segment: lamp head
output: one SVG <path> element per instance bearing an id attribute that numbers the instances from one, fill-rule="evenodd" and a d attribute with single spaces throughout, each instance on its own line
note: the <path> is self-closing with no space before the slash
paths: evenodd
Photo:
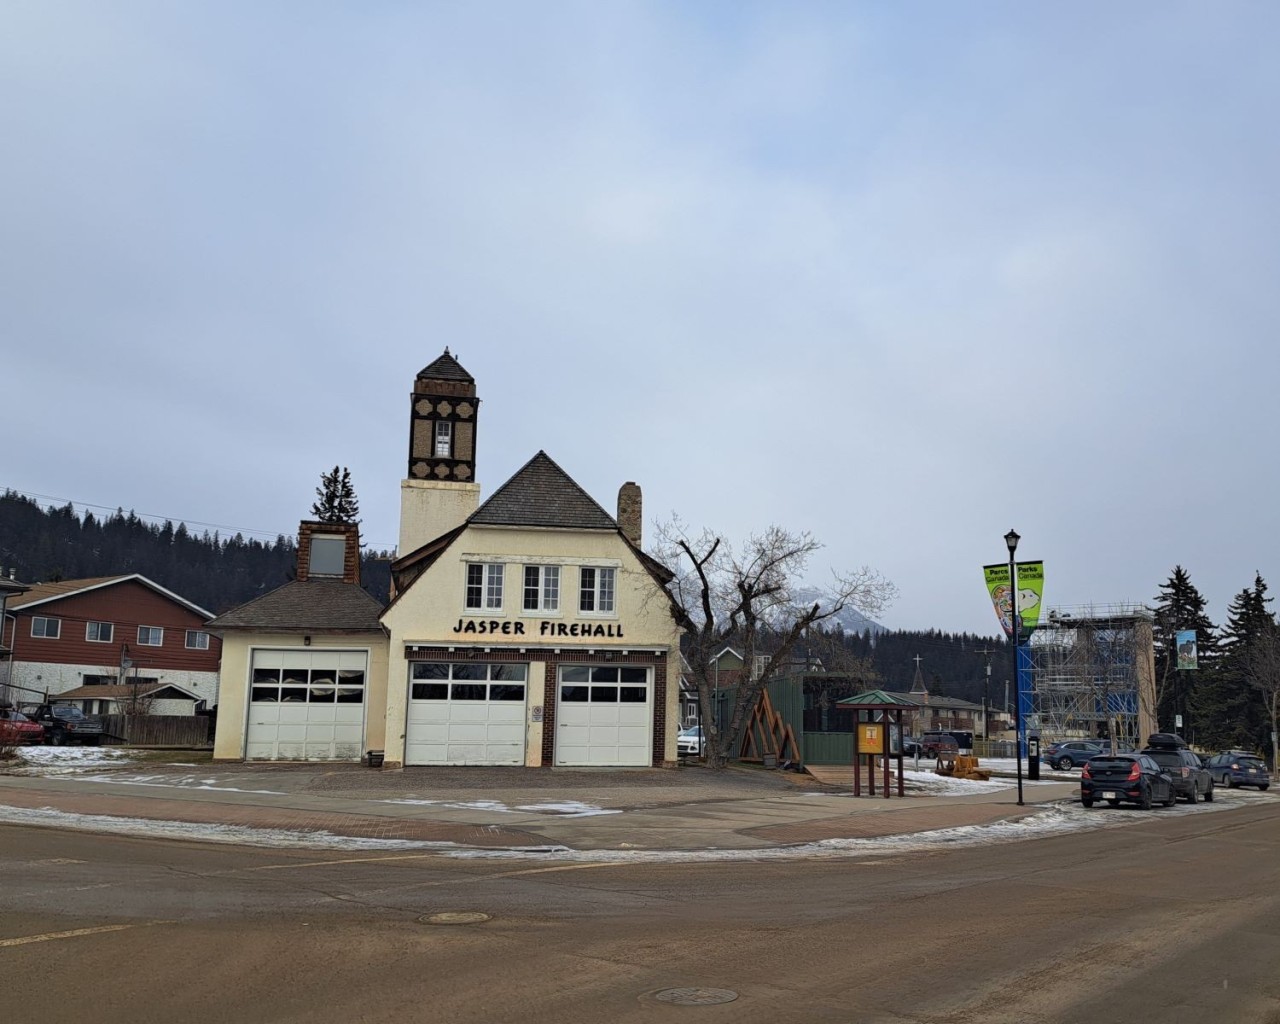
<path id="1" fill-rule="evenodd" d="M 1005 536 L 1006 544 L 1011 557 L 1015 554 L 1020 537 L 1012 528 Z"/>

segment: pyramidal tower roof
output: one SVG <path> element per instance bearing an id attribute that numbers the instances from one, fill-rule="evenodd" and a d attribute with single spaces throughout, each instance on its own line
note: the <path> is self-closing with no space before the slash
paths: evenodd
<path id="1" fill-rule="evenodd" d="M 467 519 L 468 524 L 618 530 L 618 523 L 555 462 L 544 451 L 540 451 L 507 481 Z"/>
<path id="2" fill-rule="evenodd" d="M 417 374 L 419 378 L 429 378 L 475 384 L 474 379 L 457 361 L 446 346 L 444 353 Z"/>

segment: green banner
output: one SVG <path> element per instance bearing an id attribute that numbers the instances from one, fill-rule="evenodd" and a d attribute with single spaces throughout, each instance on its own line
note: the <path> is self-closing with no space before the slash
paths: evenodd
<path id="1" fill-rule="evenodd" d="M 1043 562 L 1036 561 L 1016 563 L 1018 597 L 1017 606 L 1020 619 L 1020 635 L 1024 639 L 1030 635 L 1038 625 L 1042 607 L 1043 585 Z M 996 613 L 1007 636 L 1012 637 L 1013 633 L 1012 606 L 1009 566 L 1005 564 L 983 566 L 987 587 Z"/>

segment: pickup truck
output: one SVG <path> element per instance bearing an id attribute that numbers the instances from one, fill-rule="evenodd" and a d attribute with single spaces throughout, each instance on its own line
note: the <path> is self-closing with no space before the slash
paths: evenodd
<path id="1" fill-rule="evenodd" d="M 70 704 L 44 703 L 24 708 L 24 713 L 31 719 L 44 727 L 46 743 L 57 745 L 76 743 L 99 746 L 104 731 L 101 719 L 85 715 L 79 708 Z"/>

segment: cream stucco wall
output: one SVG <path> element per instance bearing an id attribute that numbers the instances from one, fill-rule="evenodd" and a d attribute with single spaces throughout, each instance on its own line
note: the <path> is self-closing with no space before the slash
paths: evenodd
<path id="1" fill-rule="evenodd" d="M 240 760 L 244 757 L 246 724 L 248 717 L 248 682 L 253 650 L 261 649 L 338 650 L 367 652 L 368 657 L 366 680 L 365 749 L 383 749 L 386 714 L 388 639 L 382 632 L 339 635 L 311 634 L 311 645 L 306 645 L 302 636 L 295 634 L 281 634 L 226 632 L 222 637 L 218 711 L 213 760 Z"/>
<path id="2" fill-rule="evenodd" d="M 387 765 L 403 763 L 409 664 L 406 645 L 527 650 L 531 662 L 526 759 L 531 767 L 541 763 L 542 724 L 533 721 L 533 708 L 541 704 L 546 659 L 557 650 L 639 650 L 667 652 L 663 761 L 675 763 L 679 708 L 679 631 L 672 619 L 667 597 L 617 532 L 475 526 L 469 527 L 381 617 L 392 638 L 388 658 L 385 751 Z M 473 562 L 500 563 L 505 565 L 503 609 L 478 612 L 464 609 L 466 565 Z M 523 566 L 527 564 L 561 565 L 560 611 L 554 613 L 522 611 Z M 615 614 L 578 613 L 578 566 L 611 566 L 617 568 Z M 569 628 L 600 627 L 614 635 L 569 636 L 556 633 L 560 624 Z M 484 622 L 486 632 L 458 632 L 459 625 L 467 621 Z M 553 635 L 547 635 L 543 623 L 551 624 Z"/>
<path id="3" fill-rule="evenodd" d="M 426 481 L 406 479 L 401 483 L 402 499 L 398 553 L 402 556 L 410 553 L 461 525 L 478 507 L 481 490 L 477 483 Z"/>

